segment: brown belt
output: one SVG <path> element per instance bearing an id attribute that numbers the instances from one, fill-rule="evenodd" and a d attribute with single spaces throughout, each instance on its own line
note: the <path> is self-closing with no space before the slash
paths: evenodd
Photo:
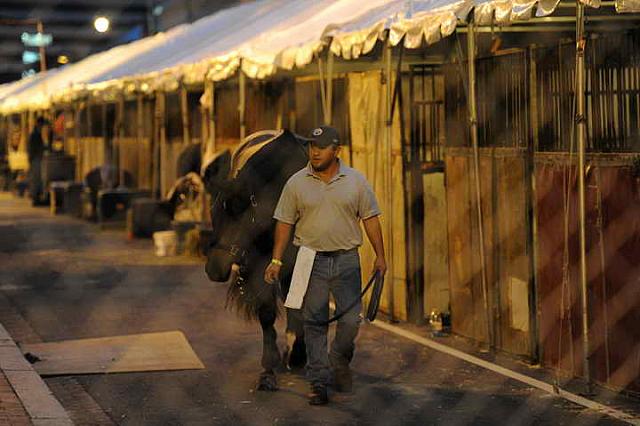
<path id="1" fill-rule="evenodd" d="M 333 257 L 348 253 L 352 251 L 357 250 L 357 248 L 354 248 L 350 249 L 344 249 L 332 251 L 317 251 L 316 254 L 321 256 L 328 257 Z"/>

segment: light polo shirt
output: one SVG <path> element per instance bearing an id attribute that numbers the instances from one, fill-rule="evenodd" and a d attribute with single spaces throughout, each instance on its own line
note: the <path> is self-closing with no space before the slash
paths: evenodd
<path id="1" fill-rule="evenodd" d="M 381 214 L 373 189 L 361 173 L 339 162 L 339 171 L 327 184 L 314 174 L 310 163 L 303 169 L 291 176 L 284 187 L 274 213 L 275 220 L 296 226 L 293 243 L 297 246 L 303 246 L 319 251 L 348 250 L 362 245 L 363 239 L 359 221 Z"/>

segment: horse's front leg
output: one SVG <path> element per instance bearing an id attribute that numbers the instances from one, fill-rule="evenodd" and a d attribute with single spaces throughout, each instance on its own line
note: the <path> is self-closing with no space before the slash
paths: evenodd
<path id="1" fill-rule="evenodd" d="M 276 308 L 275 304 L 272 306 L 265 304 L 259 308 L 258 313 L 259 320 L 263 331 L 263 350 L 261 364 L 264 370 L 260 375 L 259 381 L 257 386 L 257 390 L 268 391 L 277 391 L 278 387 L 275 373 L 275 369 L 280 365 L 281 360 L 277 344 L 277 333 L 275 328 L 276 314 Z"/>
<path id="2" fill-rule="evenodd" d="M 306 347 L 304 341 L 304 335 L 302 311 L 298 309 L 292 309 L 286 308 L 287 320 L 287 327 L 286 331 L 287 349 L 285 359 L 287 369 L 303 368 L 306 363 Z"/>

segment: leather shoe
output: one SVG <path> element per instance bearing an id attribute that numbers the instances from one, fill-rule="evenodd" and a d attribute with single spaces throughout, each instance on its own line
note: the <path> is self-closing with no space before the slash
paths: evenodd
<path id="1" fill-rule="evenodd" d="M 328 402 L 328 395 L 326 386 L 314 386 L 311 393 L 309 395 L 309 405 L 326 405 Z"/>

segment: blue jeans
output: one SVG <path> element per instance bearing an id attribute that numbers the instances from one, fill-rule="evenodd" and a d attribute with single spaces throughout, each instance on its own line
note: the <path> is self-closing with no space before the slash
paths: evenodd
<path id="1" fill-rule="evenodd" d="M 354 342 L 357 335 L 361 319 L 361 303 L 360 299 L 361 275 L 359 257 L 357 249 L 330 256 L 320 254 L 316 255 L 302 309 L 305 322 L 304 331 L 307 354 L 307 374 L 312 386 L 327 385 L 330 377 L 330 365 L 335 368 L 348 367 L 354 352 Z M 335 338 L 332 343 L 330 354 L 327 350 L 327 337 L 328 325 L 313 324 L 329 320 L 329 291 L 333 295 L 336 305 L 336 313 L 341 313 L 356 300 L 356 305 L 337 321 L 337 326 Z"/>

